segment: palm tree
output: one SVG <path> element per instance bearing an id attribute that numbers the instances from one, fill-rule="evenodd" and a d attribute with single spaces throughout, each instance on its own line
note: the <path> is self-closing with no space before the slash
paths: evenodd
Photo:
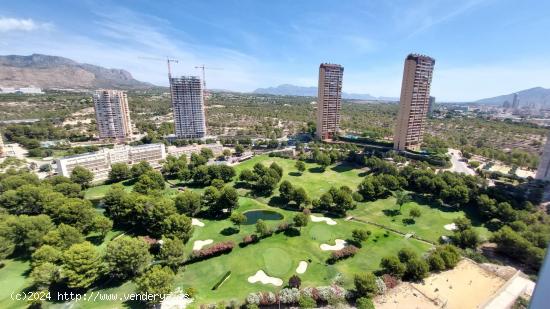
<path id="1" fill-rule="evenodd" d="M 401 211 L 401 209 L 402 205 L 411 201 L 411 199 L 410 194 L 403 190 L 399 190 L 394 192 L 394 195 L 396 199 L 396 203 L 399 207 L 399 211 Z"/>

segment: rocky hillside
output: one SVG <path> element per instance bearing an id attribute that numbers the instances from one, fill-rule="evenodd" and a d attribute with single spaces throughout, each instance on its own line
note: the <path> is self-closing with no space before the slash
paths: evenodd
<path id="1" fill-rule="evenodd" d="M 69 59 L 61 57 L 37 54 L 27 56 L 12 55 L 4 56 L 0 56 L 0 87 L 22 87 L 33 86 L 47 89 L 52 88 L 88 89 L 103 88 L 137 89 L 153 87 L 153 85 L 135 80 L 129 72 L 119 69 L 109 69 L 94 65 L 79 63 Z"/>
<path id="2" fill-rule="evenodd" d="M 541 87 L 536 87 L 517 92 L 519 100 L 520 107 L 526 106 L 533 105 L 537 107 L 550 107 L 550 89 L 546 89 Z M 495 97 L 483 99 L 476 101 L 478 103 L 492 104 L 496 104 L 500 105 L 507 101 L 511 103 L 513 100 L 513 93 L 511 94 L 503 95 Z"/>

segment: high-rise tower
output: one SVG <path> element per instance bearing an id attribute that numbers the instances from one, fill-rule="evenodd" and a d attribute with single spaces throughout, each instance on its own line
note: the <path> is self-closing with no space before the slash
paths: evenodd
<path id="1" fill-rule="evenodd" d="M 425 55 L 411 54 L 405 58 L 404 69 L 399 108 L 394 135 L 394 149 L 399 150 L 411 149 L 412 150 L 418 150 L 422 142 L 427 113 L 429 108 L 430 96 L 430 88 L 435 60 Z"/>
<path id="2" fill-rule="evenodd" d="M 538 166 L 537 171 L 535 178 L 538 179 L 545 180 L 549 180 L 550 182 L 550 132 L 547 137 L 546 143 Z"/>
<path id="3" fill-rule="evenodd" d="M 317 122 L 316 135 L 318 139 L 325 140 L 332 139 L 337 135 L 339 128 L 342 93 L 342 81 L 344 68 L 340 65 L 322 63 L 319 68 L 318 92 L 317 113 Z"/>
<path id="4" fill-rule="evenodd" d="M 175 127 L 175 133 L 177 138 L 203 138 L 206 134 L 206 128 L 203 93 L 201 81 L 199 77 L 189 76 L 184 76 L 177 78 L 170 78 L 170 86 Z"/>
<path id="5" fill-rule="evenodd" d="M 94 105 L 96 117 L 97 127 L 100 138 L 113 138 L 119 140 L 124 140 L 132 134 L 131 124 L 127 96 L 124 91 L 114 90 L 97 90 L 93 96 Z"/>

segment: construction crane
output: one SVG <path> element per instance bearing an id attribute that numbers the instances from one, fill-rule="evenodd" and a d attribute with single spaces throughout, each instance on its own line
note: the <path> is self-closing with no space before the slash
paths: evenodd
<path id="1" fill-rule="evenodd" d="M 205 70 L 223 70 L 223 68 L 217 68 L 207 67 L 203 64 L 204 65 L 196 66 L 195 65 L 195 69 L 201 69 L 202 71 L 203 92 L 203 96 L 206 98 L 208 95 L 206 88 L 205 74 Z"/>
<path id="2" fill-rule="evenodd" d="M 169 82 L 171 78 L 171 63 L 179 63 L 179 61 L 178 59 L 174 59 L 167 57 L 165 59 L 161 58 L 149 57 L 137 57 L 140 59 L 152 60 L 157 61 L 166 61 L 167 65 L 168 73 Z"/>

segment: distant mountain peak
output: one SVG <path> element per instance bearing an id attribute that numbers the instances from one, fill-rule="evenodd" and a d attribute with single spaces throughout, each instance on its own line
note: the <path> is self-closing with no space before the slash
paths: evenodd
<path id="1" fill-rule="evenodd" d="M 298 86 L 290 84 L 282 84 L 275 87 L 260 88 L 256 89 L 253 93 L 262 94 L 281 95 L 300 96 L 304 96 L 317 97 L 318 93 L 317 87 L 311 86 L 310 87 Z M 375 97 L 369 94 L 365 94 L 349 93 L 343 92 L 341 96 L 345 99 L 372 100 L 397 101 L 399 98 L 387 97 Z"/>
<path id="2" fill-rule="evenodd" d="M 504 95 L 488 98 L 477 100 L 476 103 L 487 104 L 495 104 L 499 105 L 504 103 L 506 101 L 511 102 L 513 101 L 514 93 L 518 95 L 519 102 L 519 106 L 521 107 L 529 105 L 537 107 L 550 107 L 550 90 L 542 87 L 534 87 L 527 89 L 523 90 Z"/>
<path id="3" fill-rule="evenodd" d="M 0 56 L 0 87 L 20 87 L 33 86 L 43 88 L 63 88 L 86 89 L 106 88 L 137 89 L 149 88 L 154 85 L 136 80 L 135 80 L 129 72 L 121 69 L 110 69 L 91 64 L 79 63 L 73 60 L 67 58 L 56 56 L 40 54 L 33 54 L 28 56 L 12 55 Z"/>

